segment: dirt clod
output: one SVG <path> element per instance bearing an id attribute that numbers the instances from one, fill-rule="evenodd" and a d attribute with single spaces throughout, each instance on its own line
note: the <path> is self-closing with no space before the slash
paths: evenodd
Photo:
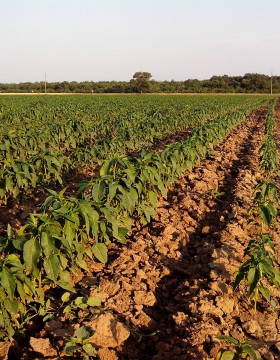
<path id="1" fill-rule="evenodd" d="M 42 356 L 47 359 L 50 358 L 56 358 L 57 354 L 57 353 L 56 349 L 52 346 L 49 339 L 47 338 L 37 338 L 31 337 L 30 340 L 30 344 L 34 351 L 38 353 Z"/>
<path id="2" fill-rule="evenodd" d="M 122 322 L 117 321 L 115 317 L 111 314 L 107 313 L 108 314 L 103 314 L 94 319 L 87 324 L 87 326 L 91 326 L 94 331 L 94 333 L 90 340 L 94 345 L 98 347 L 111 348 L 115 348 L 121 344 L 129 337 L 130 333 L 126 326 L 121 323 Z"/>

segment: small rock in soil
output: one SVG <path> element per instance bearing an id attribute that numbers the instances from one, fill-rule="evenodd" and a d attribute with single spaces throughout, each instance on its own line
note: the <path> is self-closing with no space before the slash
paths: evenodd
<path id="1" fill-rule="evenodd" d="M 98 347 L 111 348 L 115 348 L 123 343 L 130 335 L 130 333 L 126 326 L 119 322 L 115 318 L 112 314 L 106 313 L 108 314 L 103 314 L 98 317 L 90 322 L 87 323 L 87 326 L 91 326 L 93 328 L 94 332 L 93 336 L 90 338 L 90 342 L 91 342 Z"/>
<path id="2" fill-rule="evenodd" d="M 143 312 L 138 313 L 135 317 L 131 319 L 132 324 L 138 328 L 145 330 L 152 331 L 156 330 L 158 326 L 157 322 L 145 313 Z"/>
<path id="3" fill-rule="evenodd" d="M 142 305 L 153 306 L 156 302 L 156 298 L 152 292 L 138 291 L 134 291 L 134 298 L 135 304 Z"/>
<path id="4" fill-rule="evenodd" d="M 8 358 L 8 353 L 10 348 L 12 344 L 11 342 L 0 342 L 0 359 L 3 360 L 7 360 Z"/>
<path id="5" fill-rule="evenodd" d="M 256 320 L 251 319 L 243 323 L 242 326 L 243 330 L 247 332 L 248 334 L 253 336 L 254 337 L 259 339 L 262 338 L 263 334 L 262 328 Z"/>
<path id="6" fill-rule="evenodd" d="M 38 353 L 43 355 L 45 359 L 47 357 L 52 357 L 57 356 L 57 351 L 51 344 L 49 339 L 36 338 L 32 337 L 30 339 L 30 344 L 33 350 Z"/>
<path id="7" fill-rule="evenodd" d="M 117 360 L 118 358 L 114 350 L 113 350 L 106 348 L 100 348 L 97 352 L 100 360 Z"/>

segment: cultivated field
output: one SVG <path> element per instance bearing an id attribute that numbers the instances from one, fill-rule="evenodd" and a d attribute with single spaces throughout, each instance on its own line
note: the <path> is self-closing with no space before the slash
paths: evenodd
<path id="1" fill-rule="evenodd" d="M 280 359 L 279 317 L 280 274 L 278 268 L 280 257 L 280 229 L 277 219 L 279 202 L 280 101 L 276 96 L 136 96 L 73 96 L 14 96 L 0 97 L 0 245 L 1 251 L 0 274 L 0 352 L 4 359 L 112 359 L 234 359 L 249 358 Z"/>

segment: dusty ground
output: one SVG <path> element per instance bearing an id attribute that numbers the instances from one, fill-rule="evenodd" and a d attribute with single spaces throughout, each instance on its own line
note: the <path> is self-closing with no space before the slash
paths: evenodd
<path id="1" fill-rule="evenodd" d="M 247 225 L 247 210 L 252 198 L 253 189 L 260 177 L 258 166 L 258 149 L 263 139 L 264 123 L 264 112 L 260 110 L 233 131 L 216 150 L 216 154 L 204 160 L 185 177 L 180 180 L 169 193 L 167 201 L 161 201 L 152 222 L 142 230 L 133 234 L 127 246 L 120 251 L 112 245 L 108 266 L 93 264 L 89 273 L 75 280 L 84 294 L 99 296 L 105 313 L 87 320 L 84 314 L 80 314 L 81 325 L 91 325 L 96 331 L 92 341 L 99 349 L 99 355 L 102 360 L 157 360 L 214 359 L 219 348 L 224 345 L 216 337 L 220 335 L 229 334 L 241 340 L 250 339 L 255 341 L 254 345 L 262 354 L 264 359 L 280 359 L 280 321 L 276 312 L 272 312 L 265 304 L 261 303 L 256 314 L 244 295 L 244 289 L 233 294 L 232 285 L 235 272 L 244 259 L 243 252 L 251 236 L 259 231 L 256 227 Z M 73 333 L 75 326 L 62 316 L 55 321 L 35 326 L 29 334 L 30 338 L 17 344 L 25 347 L 23 352 L 16 346 L 10 350 L 10 359 L 63 359 L 62 346 L 64 335 Z M 280 146 L 280 105 L 277 118 L 278 146 Z M 279 255 L 279 224 L 274 233 L 274 238 L 278 244 L 277 250 Z"/>
<path id="2" fill-rule="evenodd" d="M 263 138 L 263 112 L 260 111 L 257 116 L 242 124 L 217 148 L 215 157 L 206 159 L 187 176 L 180 181 L 169 194 L 168 200 L 162 203 L 157 210 L 158 214 L 149 226 L 132 238 L 127 249 L 114 261 L 97 275 L 102 291 L 94 291 L 104 302 L 105 306 L 121 316 L 135 331 L 146 335 L 158 330 L 156 335 L 143 337 L 139 343 L 131 337 L 121 346 L 117 348 L 115 359 L 213 359 L 221 345 L 215 336 L 229 334 L 241 340 L 250 338 L 257 340 L 256 346 L 266 359 L 277 359 L 280 355 L 278 348 L 273 344 L 280 340 L 279 331 L 280 323 L 276 315 L 264 306 L 260 306 L 256 315 L 241 291 L 234 295 L 231 287 L 235 272 L 243 260 L 243 253 L 250 236 L 259 231 L 252 226 L 248 228 L 246 215 L 252 196 L 253 189 L 260 176 L 258 169 L 258 149 Z"/>

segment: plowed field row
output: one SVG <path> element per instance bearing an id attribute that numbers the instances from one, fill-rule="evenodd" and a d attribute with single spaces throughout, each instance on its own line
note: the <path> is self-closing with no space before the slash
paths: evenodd
<path id="1" fill-rule="evenodd" d="M 99 285 L 99 289 L 91 291 L 91 295 L 96 295 L 102 300 L 106 309 L 111 311 L 120 322 L 128 324 L 141 341 L 137 342 L 132 336 L 123 343 L 121 332 L 117 334 L 115 343 L 105 343 L 100 351 L 101 359 L 167 359 L 214 359 L 220 345 L 216 337 L 223 334 L 230 334 L 240 339 L 254 339 L 256 346 L 266 359 L 278 359 L 279 351 L 275 344 L 279 338 L 279 319 L 263 305 L 255 315 L 242 290 L 234 295 L 231 287 L 235 272 L 242 262 L 244 250 L 250 237 L 258 231 L 252 226 L 248 228 L 246 215 L 253 189 L 260 177 L 258 165 L 258 149 L 263 139 L 264 125 L 264 111 L 259 110 L 245 122 L 238 126 L 215 151 L 215 155 L 204 160 L 176 185 L 169 193 L 167 201 L 162 201 L 151 224 L 133 236 L 127 248 L 113 261 L 119 250 L 112 248 L 110 263 L 104 267 L 93 266 L 92 270 L 95 276 L 85 279 Z M 104 337 L 110 339 L 110 333 L 106 334 L 108 315 L 103 315 Z M 279 227 L 274 235 L 279 238 Z M 55 325 L 63 327 L 63 321 Z"/>

